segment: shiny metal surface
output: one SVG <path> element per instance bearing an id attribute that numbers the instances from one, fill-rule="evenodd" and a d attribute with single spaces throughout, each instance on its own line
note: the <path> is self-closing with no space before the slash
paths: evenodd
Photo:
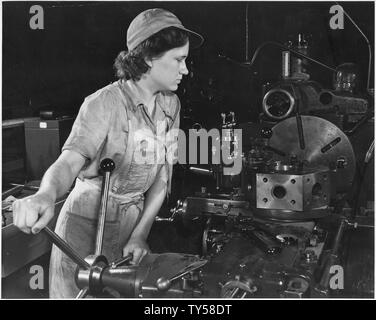
<path id="1" fill-rule="evenodd" d="M 107 257 L 94 255 L 90 255 L 85 258 L 85 261 L 89 267 L 85 269 L 79 268 L 76 269 L 75 279 L 77 287 L 81 289 L 79 293 L 76 297 L 76 299 L 84 298 L 88 294 L 97 294 L 102 291 L 103 287 L 101 280 L 104 269 L 108 267 L 108 262 L 106 258 Z"/>
<path id="2" fill-rule="evenodd" d="M 346 135 L 340 129 L 330 122 L 321 118 L 310 116 L 301 116 L 305 145 L 304 149 L 300 149 L 297 125 L 295 117 L 286 119 L 273 127 L 273 135 L 269 141 L 269 145 L 274 148 L 283 150 L 286 154 L 284 157 L 276 155 L 279 159 L 287 161 L 292 155 L 296 155 L 299 161 L 303 161 L 312 166 L 326 166 L 330 168 L 333 173 L 333 182 L 336 187 L 336 191 L 342 193 L 347 191 L 352 184 L 355 171 L 355 157 L 352 145 Z"/>
<path id="3" fill-rule="evenodd" d="M 90 265 L 81 257 L 79 255 L 70 245 L 53 231 L 48 227 L 47 226 L 41 231 L 43 232 L 47 235 L 53 244 L 55 245 L 77 264 L 79 266 L 82 268 L 90 268 Z"/>
<path id="4" fill-rule="evenodd" d="M 301 172 L 297 170 L 293 170 L 284 172 L 256 173 L 256 207 L 263 209 L 277 209 L 284 210 L 305 211 L 320 208 L 325 208 L 329 205 L 330 193 L 330 179 L 329 170 L 325 168 L 314 168 L 310 171 Z"/>
<path id="5" fill-rule="evenodd" d="M 252 214 L 249 208 L 249 204 L 247 201 L 237 200 L 223 199 L 211 198 L 191 197 L 187 197 L 184 201 L 181 209 L 181 213 L 184 217 L 188 219 L 192 219 L 197 216 L 205 215 L 214 216 L 251 216 Z"/>
<path id="6" fill-rule="evenodd" d="M 295 103 L 295 99 L 293 95 L 288 91 L 282 88 L 274 88 L 267 92 L 264 97 L 262 102 L 263 110 L 270 118 L 280 120 L 284 119 L 290 115 L 294 109 Z"/>
<path id="7" fill-rule="evenodd" d="M 273 221 L 281 221 L 285 222 L 302 221 L 306 221 L 311 219 L 315 219 L 324 217 L 330 214 L 330 211 L 326 208 L 320 208 L 318 209 L 302 211 L 285 210 L 277 209 L 255 209 L 254 212 L 255 216 L 262 219 Z"/>
<path id="8" fill-rule="evenodd" d="M 115 167 L 114 161 L 108 158 L 102 160 L 100 166 L 101 171 L 102 169 L 103 175 L 103 179 L 101 191 L 101 202 L 99 215 L 98 222 L 96 238 L 95 253 L 97 255 L 101 255 L 102 251 L 105 224 L 107 208 L 108 197 L 110 180 L 110 176 Z"/>

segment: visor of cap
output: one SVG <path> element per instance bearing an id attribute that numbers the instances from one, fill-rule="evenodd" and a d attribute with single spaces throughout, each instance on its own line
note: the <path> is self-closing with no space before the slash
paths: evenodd
<path id="1" fill-rule="evenodd" d="M 180 21 L 175 15 L 168 11 L 161 9 L 150 9 L 138 15 L 132 22 L 127 31 L 127 45 L 129 52 L 135 48 L 142 42 L 147 39 L 151 36 L 164 29 L 170 27 L 175 27 L 182 30 L 186 31 L 188 33 L 192 49 L 193 48 L 197 48 L 203 43 L 204 39 L 201 35 L 195 32 L 184 27 Z"/>

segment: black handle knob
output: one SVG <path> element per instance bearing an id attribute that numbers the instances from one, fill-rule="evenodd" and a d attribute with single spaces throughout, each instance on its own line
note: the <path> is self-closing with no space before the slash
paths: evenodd
<path id="1" fill-rule="evenodd" d="M 103 159 L 100 164 L 100 168 L 102 172 L 112 172 L 115 168 L 115 164 L 113 160 L 109 158 L 105 158 L 107 159 Z"/>
<path id="2" fill-rule="evenodd" d="M 272 137 L 273 133 L 272 129 L 265 127 L 263 127 L 260 132 L 261 136 L 264 138 L 270 139 Z"/>

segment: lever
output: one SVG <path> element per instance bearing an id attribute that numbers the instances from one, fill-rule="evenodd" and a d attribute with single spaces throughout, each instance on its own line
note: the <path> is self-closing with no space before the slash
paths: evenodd
<path id="1" fill-rule="evenodd" d="M 109 189 L 110 176 L 115 167 L 113 160 L 107 158 L 102 161 L 100 165 L 100 168 L 103 173 L 103 179 L 101 193 L 101 202 L 98 223 L 97 233 L 96 240 L 95 255 L 100 257 L 102 250 L 103 238 L 104 232 L 107 204 Z M 41 229 L 60 250 L 61 250 L 77 264 L 80 268 L 90 270 L 91 266 L 88 262 L 83 259 L 75 250 L 71 248 L 69 244 L 48 227 Z M 121 259 L 112 263 L 112 266 L 118 266 L 124 263 L 132 258 L 132 255 L 129 255 Z M 86 297 L 89 293 L 89 288 L 87 287 L 80 291 L 76 298 L 78 299 Z"/>
<path id="2" fill-rule="evenodd" d="M 100 168 L 103 173 L 103 177 L 101 193 L 101 202 L 98 222 L 97 231 L 95 251 L 95 255 L 101 255 L 102 252 L 105 223 L 106 214 L 108 198 L 109 188 L 110 176 L 112 172 L 115 168 L 115 164 L 113 160 L 107 158 L 101 161 Z"/>
<path id="3" fill-rule="evenodd" d="M 322 148 L 321 147 L 321 152 L 324 153 L 328 152 L 331 149 L 341 141 L 341 137 L 337 137 L 337 138 L 333 140 Z"/>
<path id="4" fill-rule="evenodd" d="M 296 117 L 297 127 L 299 141 L 300 149 L 303 150 L 305 149 L 305 143 L 303 127 L 302 121 L 301 117 L 299 113 L 296 113 Z"/>
<path id="5" fill-rule="evenodd" d="M 48 227 L 47 226 L 41 230 L 50 238 L 53 243 L 69 257 L 80 267 L 85 269 L 89 269 L 91 267 L 90 266 L 75 250 L 71 248 L 67 242 L 66 242 Z"/>
<path id="6" fill-rule="evenodd" d="M 213 175 L 213 170 L 209 169 L 200 168 L 198 167 L 190 166 L 189 169 L 191 172 L 198 174 L 207 175 L 209 176 Z"/>
<path id="7" fill-rule="evenodd" d="M 126 256 L 119 259 L 111 263 L 111 268 L 115 268 L 124 264 L 130 261 L 133 257 L 132 253 L 131 253 Z"/>
<path id="8" fill-rule="evenodd" d="M 174 276 L 168 279 L 164 277 L 159 277 L 156 283 L 158 290 L 164 291 L 169 289 L 173 281 L 195 270 L 204 266 L 208 261 L 209 260 L 199 260 L 201 261 L 194 262 L 183 269 L 177 274 Z"/>

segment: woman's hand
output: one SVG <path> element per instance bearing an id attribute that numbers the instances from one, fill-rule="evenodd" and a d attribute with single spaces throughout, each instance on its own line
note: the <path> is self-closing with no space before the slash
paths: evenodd
<path id="1" fill-rule="evenodd" d="M 31 233 L 36 234 L 47 225 L 54 215 L 55 200 L 64 195 L 68 191 L 79 172 L 85 163 L 85 158 L 78 152 L 71 150 L 64 150 L 57 160 L 49 168 L 44 175 L 38 192 L 31 196 L 17 200 L 13 204 L 13 221 L 14 225 L 24 232 L 29 234 Z"/>
<path id="2" fill-rule="evenodd" d="M 55 199 L 51 195 L 44 193 L 37 193 L 33 195 L 22 199 L 16 200 L 13 204 L 13 221 L 14 225 L 24 232 L 29 234 L 31 233 L 36 234 L 47 225 L 54 215 L 54 209 Z"/>
<path id="3" fill-rule="evenodd" d="M 131 253 L 133 256 L 131 263 L 132 264 L 139 264 L 145 255 L 150 252 L 150 250 L 146 242 L 143 238 L 135 237 L 131 237 L 127 244 L 126 245 L 123 249 L 123 255 L 124 257 Z"/>

